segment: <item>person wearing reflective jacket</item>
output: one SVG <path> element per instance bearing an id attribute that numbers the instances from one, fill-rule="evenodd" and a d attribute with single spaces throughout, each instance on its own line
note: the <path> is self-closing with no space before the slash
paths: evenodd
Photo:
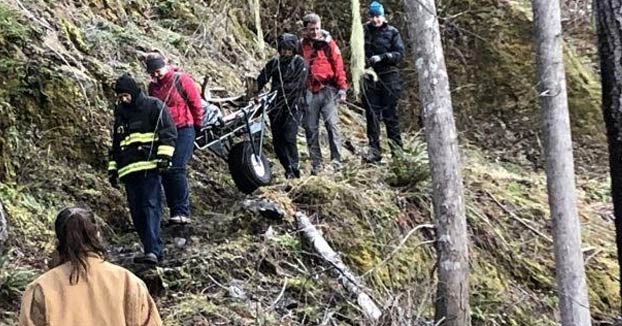
<path id="1" fill-rule="evenodd" d="M 115 117 L 108 170 L 110 183 L 116 188 L 119 179 L 124 183 L 127 195 L 131 216 L 144 248 L 144 256 L 135 258 L 135 262 L 155 264 L 162 259 L 162 243 L 160 237 L 161 197 L 161 181 L 160 174 L 169 169 L 175 148 L 177 133 L 174 123 L 164 103 L 156 98 L 145 95 L 131 75 L 125 74 L 116 81 L 115 87 L 118 103 L 114 115 Z"/>

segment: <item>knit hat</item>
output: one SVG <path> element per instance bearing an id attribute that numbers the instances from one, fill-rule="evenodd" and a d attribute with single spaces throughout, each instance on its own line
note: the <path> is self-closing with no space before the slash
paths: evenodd
<path id="1" fill-rule="evenodd" d="M 161 68 L 165 67 L 166 63 L 163 57 L 158 55 L 153 55 L 155 56 L 149 56 L 145 61 L 146 66 L 147 68 L 147 72 L 150 74 Z"/>
<path id="2" fill-rule="evenodd" d="M 283 33 L 278 37 L 277 42 L 277 47 L 279 52 L 282 50 L 291 50 L 295 53 L 299 52 L 298 51 L 299 43 L 298 37 L 292 34 L 288 33 Z"/>
<path id="3" fill-rule="evenodd" d="M 376 1 L 373 1 L 369 6 L 369 10 L 368 12 L 370 16 L 384 16 L 384 8 L 382 4 Z"/>
<path id="4" fill-rule="evenodd" d="M 132 102 L 137 98 L 141 91 L 136 81 L 132 78 L 130 74 L 126 73 L 117 79 L 114 89 L 116 93 L 119 94 L 126 93 L 132 95 Z"/>

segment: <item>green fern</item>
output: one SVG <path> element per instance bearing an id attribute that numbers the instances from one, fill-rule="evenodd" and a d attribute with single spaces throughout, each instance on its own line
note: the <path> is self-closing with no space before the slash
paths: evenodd
<path id="1" fill-rule="evenodd" d="M 17 267 L 10 264 L 8 256 L 0 256 L 0 302 L 12 302 L 19 298 L 29 283 L 33 281 L 37 274 L 36 270 Z"/>
<path id="2" fill-rule="evenodd" d="M 395 148 L 393 158 L 389 165 L 390 174 L 387 178 L 387 182 L 394 187 L 403 187 L 420 189 L 430 178 L 429 164 L 426 145 L 421 136 L 418 134 L 406 140 L 403 149 Z"/>

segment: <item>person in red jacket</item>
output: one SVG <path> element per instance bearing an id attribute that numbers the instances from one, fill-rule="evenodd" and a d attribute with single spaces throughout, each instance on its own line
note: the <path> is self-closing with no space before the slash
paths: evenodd
<path id="1" fill-rule="evenodd" d="M 327 31 L 321 29 L 321 18 L 316 14 L 312 13 L 305 16 L 303 20 L 305 34 L 301 43 L 303 56 L 309 67 L 309 73 L 307 81 L 307 89 L 306 100 L 307 108 L 304 119 L 304 126 L 310 155 L 312 162 L 312 174 L 318 174 L 322 168 L 322 156 L 319 144 L 319 121 L 321 116 L 324 121 L 328 135 L 333 168 L 337 171 L 341 166 L 341 137 L 338 123 L 337 100 L 346 101 L 347 80 L 340 49 Z"/>
<path id="2" fill-rule="evenodd" d="M 203 112 L 200 95 L 191 77 L 186 73 L 180 71 L 180 69 L 166 64 L 165 58 L 158 54 L 153 54 L 148 56 L 145 62 L 147 71 L 153 79 L 148 88 L 149 95 L 158 98 L 164 102 L 169 109 L 170 114 L 177 128 L 177 140 L 175 149 L 172 159 L 172 168 L 162 176 L 162 182 L 171 216 L 170 223 L 177 224 L 185 224 L 190 222 L 190 196 L 187 178 L 187 164 L 192 155 L 196 131 L 200 130 Z"/>

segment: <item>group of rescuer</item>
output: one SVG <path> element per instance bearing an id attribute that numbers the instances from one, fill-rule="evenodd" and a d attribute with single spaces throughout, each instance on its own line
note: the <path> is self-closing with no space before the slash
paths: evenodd
<path id="1" fill-rule="evenodd" d="M 195 136 L 200 132 L 203 113 L 200 94 L 191 76 L 175 66 L 169 65 L 161 54 L 150 54 L 144 61 L 146 72 L 152 77 L 146 94 L 134 77 L 127 73 L 117 79 L 114 88 L 117 97 L 108 170 L 109 181 L 114 188 L 124 184 L 131 217 L 144 251 L 134 258 L 135 263 L 155 265 L 163 260 L 163 245 L 160 237 L 161 201 L 163 190 L 170 213 L 169 224 L 191 224 L 190 193 L 188 183 L 188 163 L 193 153 Z M 19 325 L 161 325 L 159 314 L 143 282 L 128 271 L 105 261 L 106 253 L 101 243 L 92 211 L 81 208 L 65 208 L 58 214 L 55 224 L 58 260 L 53 268 L 29 285 L 23 298 Z M 278 54 L 266 64 L 257 77 L 259 90 L 271 82 L 271 89 L 277 93 L 275 105 L 269 116 L 275 153 L 284 169 L 286 178 L 299 178 L 301 174 L 297 144 L 299 124 L 304 128 L 311 164 L 310 173 L 315 176 L 324 170 L 319 136 L 320 120 L 324 122 L 328 137 L 331 171 L 338 171 L 342 165 L 341 138 L 338 103 L 345 102 L 348 86 L 340 49 L 329 33 L 322 28 L 320 16 L 312 13 L 303 18 L 303 37 L 288 33 L 280 35 L 277 42 Z M 383 5 L 375 1 L 368 6 L 369 20 L 363 25 L 366 67 L 375 71 L 374 76 L 363 79 L 363 106 L 366 112 L 369 153 L 363 158 L 367 163 L 375 164 L 381 161 L 380 122 L 384 122 L 392 151 L 403 147 L 396 107 L 401 90 L 400 75 L 397 66 L 404 56 L 404 47 L 399 31 L 386 21 Z"/>

